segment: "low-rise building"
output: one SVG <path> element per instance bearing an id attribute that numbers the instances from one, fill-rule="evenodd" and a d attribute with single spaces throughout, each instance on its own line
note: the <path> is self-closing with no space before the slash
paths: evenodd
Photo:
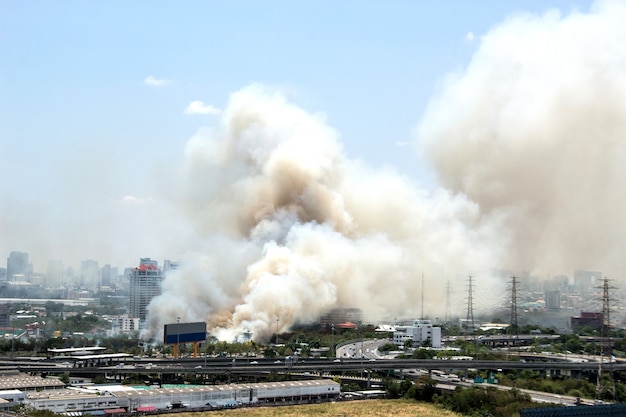
<path id="1" fill-rule="evenodd" d="M 396 325 L 393 337 L 393 342 L 398 346 L 404 346 L 407 341 L 411 341 L 413 347 L 426 346 L 437 348 L 441 348 L 441 327 L 433 327 L 431 320 L 414 320 L 411 325 Z"/>

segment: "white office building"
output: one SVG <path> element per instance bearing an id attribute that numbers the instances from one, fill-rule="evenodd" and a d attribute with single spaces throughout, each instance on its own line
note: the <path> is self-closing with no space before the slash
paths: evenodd
<path id="1" fill-rule="evenodd" d="M 163 275 L 161 271 L 157 266 L 157 262 L 148 258 L 141 258 L 139 266 L 133 269 L 130 279 L 130 293 L 129 316 L 140 320 L 140 325 L 144 326 L 147 315 L 146 308 L 153 298 L 161 294 L 161 286 L 163 279 Z"/>
<path id="2" fill-rule="evenodd" d="M 404 346 L 407 340 L 412 341 L 412 346 L 414 347 L 427 346 L 435 348 L 441 348 L 441 327 L 433 327 L 431 320 L 414 320 L 411 325 L 396 325 L 393 337 L 393 342 L 398 346 Z"/>

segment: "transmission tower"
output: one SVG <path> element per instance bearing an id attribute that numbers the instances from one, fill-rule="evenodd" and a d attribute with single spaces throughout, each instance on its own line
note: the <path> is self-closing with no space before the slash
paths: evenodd
<path id="1" fill-rule="evenodd" d="M 512 343 L 512 338 L 515 337 L 514 345 L 518 338 L 519 333 L 518 324 L 517 298 L 517 288 L 518 284 L 517 277 L 513 276 L 511 280 L 511 300 L 510 304 L 511 308 L 510 315 L 509 338 L 508 344 L 510 351 Z"/>
<path id="2" fill-rule="evenodd" d="M 467 337 L 468 329 L 471 329 L 471 332 L 474 333 L 475 325 L 474 327 L 473 304 L 473 297 L 472 293 L 473 287 L 471 274 L 468 278 L 468 282 L 467 287 L 468 291 L 467 302 L 467 311 L 465 327 L 465 334 Z"/>
<path id="3" fill-rule="evenodd" d="M 446 287 L 446 308 L 444 320 L 446 327 L 449 327 L 451 321 L 451 317 L 450 296 L 450 283 L 448 279 Z"/>
<path id="4" fill-rule="evenodd" d="M 605 277 L 603 280 L 603 285 L 595 288 L 602 289 L 602 321 L 600 347 L 600 358 L 596 388 L 596 399 L 600 400 L 602 399 L 603 383 L 603 365 L 606 356 L 609 367 L 610 382 L 608 390 L 614 400 L 615 396 L 615 389 L 613 377 L 612 366 L 610 331 L 611 324 L 610 321 L 610 303 L 611 299 L 609 295 L 609 290 L 617 288 L 609 285 L 609 279 Z"/>

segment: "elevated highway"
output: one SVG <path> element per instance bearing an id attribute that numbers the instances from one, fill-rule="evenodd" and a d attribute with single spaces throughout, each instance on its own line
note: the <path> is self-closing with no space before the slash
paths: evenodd
<path id="1" fill-rule="evenodd" d="M 432 360 L 388 359 L 370 360 L 366 359 L 322 360 L 300 360 L 296 362 L 284 359 L 278 360 L 259 359 L 255 360 L 238 359 L 222 360 L 186 359 L 174 362 L 170 360 L 126 361 L 110 366 L 79 366 L 70 362 L 58 363 L 47 361 L 8 360 L 0 361 L 0 366 L 17 368 L 23 372 L 37 374 L 46 373 L 55 374 L 66 373 L 78 376 L 149 374 L 175 374 L 192 373 L 200 375 L 238 374 L 245 375 L 263 374 L 272 372 L 315 373 L 360 371 L 365 370 L 385 372 L 408 369 L 441 370 L 446 371 L 472 369 L 485 370 L 521 370 L 582 372 L 595 373 L 600 366 L 600 362 L 574 362 L 564 361 L 560 358 L 551 360 L 547 357 L 542 357 L 540 361 L 523 361 L 519 360 L 503 361 L 475 360 Z M 626 363 L 619 362 L 615 363 L 603 363 L 602 368 L 618 371 L 626 370 Z"/>

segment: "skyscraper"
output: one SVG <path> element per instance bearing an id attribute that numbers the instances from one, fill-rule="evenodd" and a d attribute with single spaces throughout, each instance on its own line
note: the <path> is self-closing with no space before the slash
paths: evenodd
<path id="1" fill-rule="evenodd" d="M 161 294 L 161 285 L 163 278 L 161 271 L 158 267 L 157 262 L 147 258 L 141 258 L 139 266 L 133 269 L 130 279 L 130 300 L 129 317 L 140 318 L 140 326 L 144 326 L 147 314 L 146 308 L 153 298 Z"/>
<path id="2" fill-rule="evenodd" d="M 18 275 L 19 280 L 30 281 L 32 270 L 32 266 L 28 260 L 28 253 L 16 251 L 11 251 L 7 260 L 7 272 L 6 279 L 9 281 L 14 281 Z"/>
<path id="3" fill-rule="evenodd" d="M 118 272 L 118 268 L 110 266 L 112 265 L 106 263 L 101 269 L 101 281 L 100 283 L 101 287 L 111 287 L 115 285 L 117 278 Z"/>
<path id="4" fill-rule="evenodd" d="M 86 288 L 90 290 L 94 290 L 100 287 L 100 269 L 97 261 L 93 260 L 85 260 L 81 262 L 81 285 Z"/>
<path id="5" fill-rule="evenodd" d="M 58 288 L 62 286 L 65 282 L 64 275 L 64 268 L 62 260 L 50 260 L 48 263 L 47 276 L 46 283 L 46 287 L 51 288 Z"/>
<path id="6" fill-rule="evenodd" d="M 178 269 L 180 265 L 178 261 L 172 261 L 168 259 L 165 259 L 163 265 L 163 273 L 166 274 L 170 271 Z"/>

